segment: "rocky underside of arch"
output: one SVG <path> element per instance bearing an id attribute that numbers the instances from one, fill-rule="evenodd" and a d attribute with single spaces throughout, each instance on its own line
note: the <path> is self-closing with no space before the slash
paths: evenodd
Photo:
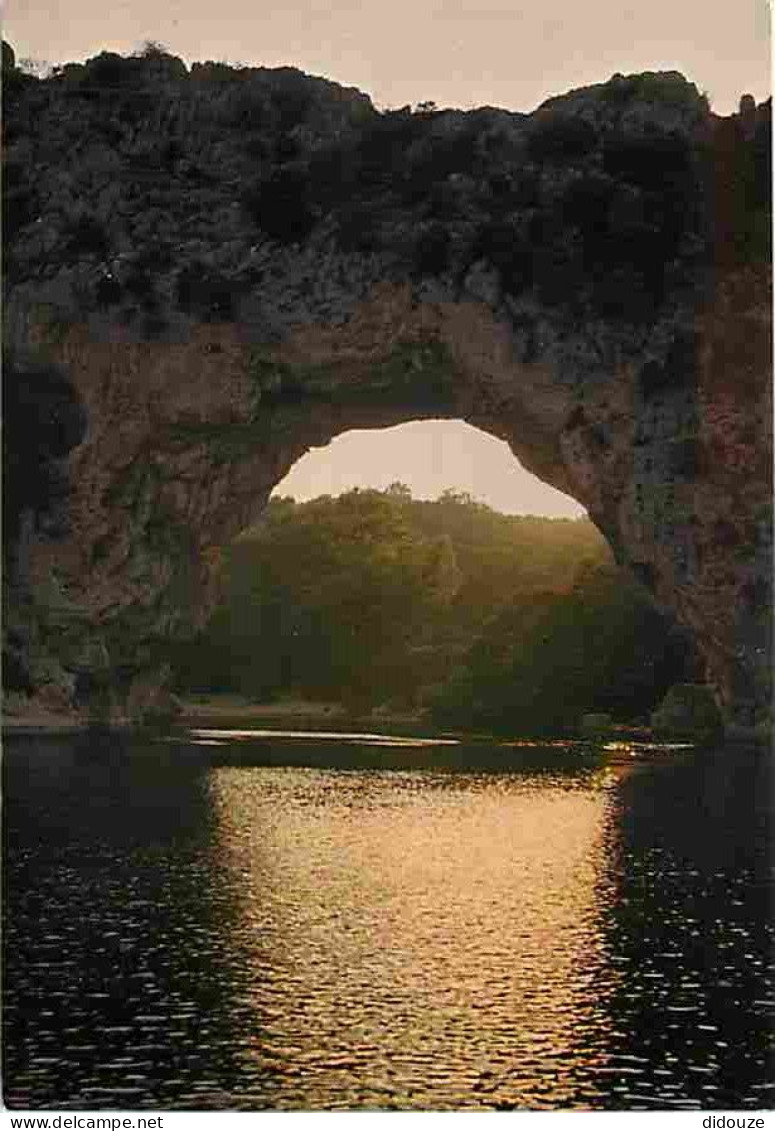
<path id="1" fill-rule="evenodd" d="M 527 468 L 580 501 L 627 565 L 693 634 L 709 681 L 731 720 L 750 723 L 769 705 L 771 574 L 771 298 L 769 232 L 770 108 L 742 100 L 740 114 L 717 119 L 692 85 L 674 73 L 627 76 L 548 101 L 530 116 L 498 110 L 377 112 L 366 95 L 295 71 L 184 64 L 153 49 L 131 60 L 106 54 L 37 79 L 5 65 L 6 289 L 5 650 L 9 686 L 71 706 L 80 687 L 110 684 L 112 700 L 131 715 L 151 693 L 168 644 L 202 623 L 217 588 L 219 548 L 258 516 L 271 490 L 303 452 L 345 430 L 431 417 L 461 418 L 504 439 Z"/>

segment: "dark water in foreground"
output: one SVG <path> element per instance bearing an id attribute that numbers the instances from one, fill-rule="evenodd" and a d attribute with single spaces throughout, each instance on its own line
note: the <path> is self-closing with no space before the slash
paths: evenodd
<path id="1" fill-rule="evenodd" d="M 166 743 L 83 737 L 7 739 L 5 753 L 4 1100 L 12 1108 L 228 1109 L 771 1108 L 773 1072 L 765 1053 L 771 1033 L 772 924 L 768 894 L 767 808 L 771 797 L 766 755 L 738 750 L 677 754 L 674 763 L 602 768 L 559 748 L 386 748 L 326 741 L 305 745 L 253 740 Z"/>

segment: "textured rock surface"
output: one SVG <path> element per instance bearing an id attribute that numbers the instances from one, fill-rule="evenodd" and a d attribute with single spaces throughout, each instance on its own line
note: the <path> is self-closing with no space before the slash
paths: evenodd
<path id="1" fill-rule="evenodd" d="M 351 427 L 378 427 L 424 417 L 462 418 L 507 440 L 525 466 L 584 504 L 617 553 L 694 634 L 719 702 L 740 722 L 768 703 L 771 539 L 770 432 L 769 104 L 717 120 L 692 85 L 675 73 L 623 77 L 549 101 L 530 116 L 498 110 L 378 113 L 364 94 L 295 72 L 194 66 L 153 51 L 131 60 L 108 54 L 40 80 L 6 68 L 6 340 L 21 365 L 54 364 L 67 374 L 89 422 L 68 463 L 67 532 L 56 540 L 29 507 L 23 569 L 17 568 L 10 602 L 46 610 L 46 585 L 78 611 L 69 654 L 59 657 L 62 683 L 87 696 L 104 680 L 134 702 L 171 636 L 187 632 L 206 613 L 217 579 L 219 547 L 257 517 L 272 488 L 304 451 Z"/>

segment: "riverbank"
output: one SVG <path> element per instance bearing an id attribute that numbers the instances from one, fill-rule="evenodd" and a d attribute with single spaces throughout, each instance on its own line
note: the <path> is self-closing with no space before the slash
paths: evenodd
<path id="1" fill-rule="evenodd" d="M 36 715 L 21 719 L 9 718 L 2 718 L 2 734 L 35 735 L 41 734 L 54 735 L 67 735 L 81 732 L 87 728 L 87 722 L 80 720 L 75 721 L 67 717 L 45 717 Z"/>
<path id="2" fill-rule="evenodd" d="M 175 728 L 218 726 L 260 726 L 299 730 L 332 731 L 361 730 L 417 733 L 419 729 L 440 733 L 431 723 L 424 711 L 402 712 L 378 709 L 362 714 L 348 712 L 342 704 L 300 700 L 286 700 L 270 703 L 258 703 L 237 695 L 224 694 L 198 697 L 179 701 L 180 711 L 168 724 Z M 3 735 L 51 735 L 80 733 L 94 726 L 93 720 L 78 712 L 55 711 L 33 700 L 25 704 L 4 704 L 1 723 Z M 725 729 L 723 741 L 733 744 L 769 747 L 772 743 L 772 733 L 762 728 L 731 725 Z M 602 740 L 648 742 L 655 738 L 650 727 L 614 725 L 609 730 L 598 735 Z M 113 718 L 108 725 L 111 730 L 124 731 L 147 729 L 128 719 Z M 510 738 L 505 735 L 467 733 L 465 738 L 509 744 Z M 590 735 L 568 734 L 564 738 L 573 742 Z"/>
<path id="3" fill-rule="evenodd" d="M 341 705 L 298 700 L 259 704 L 237 695 L 219 695 L 179 701 L 180 710 L 168 723 L 175 728 L 214 725 L 264 725 L 295 729 L 340 730 L 344 728 L 413 728 L 423 723 L 422 713 L 373 711 L 362 715 L 349 712 Z M 33 700 L 23 703 L 13 702 L 4 704 L 1 724 L 3 733 L 27 735 L 42 734 L 69 734 L 82 732 L 94 726 L 94 721 L 78 711 L 54 711 Z M 129 719 L 113 717 L 106 725 L 112 730 L 122 731 L 145 728 Z"/>
<path id="4" fill-rule="evenodd" d="M 313 725 L 318 728 L 330 726 L 339 729 L 343 726 L 415 726 L 427 724 L 427 716 L 423 711 L 402 712 L 377 709 L 361 714 L 349 711 L 341 704 L 299 700 L 286 700 L 262 704 L 234 695 L 221 695 L 196 698 L 181 701 L 181 712 L 175 722 L 185 724 L 190 723 L 198 725 L 206 721 L 236 720 L 255 723 L 293 725 L 302 729 Z"/>

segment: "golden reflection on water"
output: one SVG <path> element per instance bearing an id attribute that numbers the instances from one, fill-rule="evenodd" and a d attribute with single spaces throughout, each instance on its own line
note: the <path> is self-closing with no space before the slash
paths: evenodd
<path id="1" fill-rule="evenodd" d="M 237 907 L 234 955 L 246 967 L 245 992 L 254 1023 L 243 1045 L 269 1107 L 322 1108 L 351 1107 L 448 1108 L 586 1106 L 596 1096 L 606 1057 L 607 1000 L 614 986 L 602 925 L 612 888 L 607 862 L 612 840 L 611 771 L 585 777 L 445 774 L 429 772 L 352 772 L 285 768 L 223 767 L 211 770 L 216 865 Z"/>

